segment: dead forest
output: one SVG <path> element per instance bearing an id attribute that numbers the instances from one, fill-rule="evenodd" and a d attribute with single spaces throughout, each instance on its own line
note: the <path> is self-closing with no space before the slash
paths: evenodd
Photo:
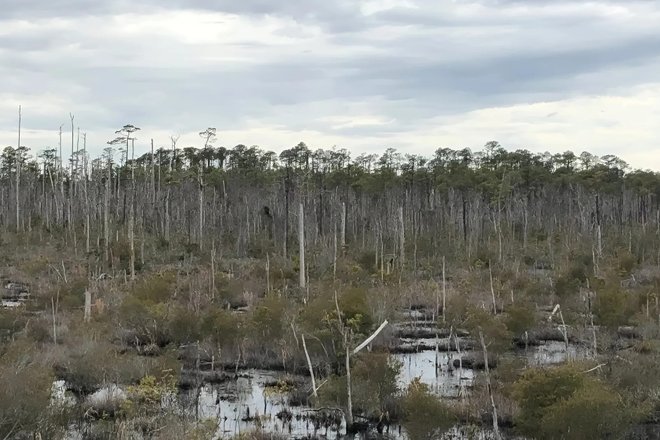
<path id="1" fill-rule="evenodd" d="M 42 149 L 5 147 L 0 158 L 0 271 L 2 294 L 0 313 L 0 438 L 144 438 L 163 439 L 360 437 L 397 438 L 653 439 L 659 435 L 660 397 L 660 173 L 632 170 L 621 158 L 580 153 L 543 154 L 507 149 L 492 141 L 481 150 L 440 148 L 429 158 L 388 149 L 380 154 L 352 156 L 346 149 L 313 149 L 302 143 L 278 154 L 255 146 L 220 147 L 213 127 L 200 132 L 199 146 L 181 147 L 173 136 L 164 148 L 139 138 L 139 128 L 130 124 L 118 129 L 99 157 L 94 157 L 71 117 L 71 133 L 61 133 L 57 147 Z M 243 401 L 238 385 L 249 380 L 263 388 L 256 405 Z"/>

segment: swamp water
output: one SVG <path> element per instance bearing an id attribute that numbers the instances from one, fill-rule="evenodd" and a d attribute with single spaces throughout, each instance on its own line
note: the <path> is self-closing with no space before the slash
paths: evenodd
<path id="1" fill-rule="evenodd" d="M 206 384 L 199 388 L 180 392 L 176 401 L 169 403 L 176 409 L 199 420 L 214 419 L 219 426 L 215 438 L 224 438 L 259 429 L 264 432 L 283 435 L 291 439 L 318 436 L 334 440 L 346 437 L 346 427 L 342 412 L 335 409 L 320 410 L 305 406 L 292 406 L 287 395 L 277 392 L 270 386 L 287 377 L 280 372 L 265 370 L 242 370 L 237 377 L 218 384 Z M 400 373 L 397 379 L 399 388 L 404 391 L 415 377 L 427 385 L 434 394 L 451 399 L 468 395 L 476 377 L 475 371 L 468 368 L 458 368 L 455 361 L 460 357 L 456 351 L 437 351 L 429 349 L 431 340 L 407 340 L 406 343 L 420 347 L 419 351 L 391 354 L 393 361 L 400 363 Z M 564 362 L 567 358 L 576 359 L 582 355 L 582 350 L 571 344 L 567 353 L 564 342 L 548 341 L 513 355 L 531 365 L 548 365 Z M 474 427 L 456 426 L 442 437 L 448 440 L 487 440 L 493 437 L 490 431 Z M 100 400 L 108 396 L 123 396 L 123 390 L 111 384 L 87 398 Z M 53 389 L 53 400 L 61 402 L 71 401 L 72 397 L 65 391 L 64 381 L 57 381 Z M 400 426 L 394 424 L 385 428 L 381 437 L 395 439 L 407 439 L 405 432 Z M 84 438 L 74 428 L 67 437 L 71 440 Z M 471 349 L 460 352 L 464 358 L 476 354 Z M 355 438 L 373 438 L 375 432 L 369 435 L 357 434 Z"/>

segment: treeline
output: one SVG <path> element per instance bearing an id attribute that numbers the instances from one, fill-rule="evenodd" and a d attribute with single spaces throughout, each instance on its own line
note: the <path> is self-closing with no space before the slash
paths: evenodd
<path id="1" fill-rule="evenodd" d="M 131 255 L 123 257 L 132 268 L 144 242 L 166 246 L 176 244 L 217 250 L 221 255 L 261 256 L 271 252 L 287 257 L 298 253 L 299 227 L 304 227 L 305 246 L 318 249 L 347 248 L 373 251 L 375 264 L 416 268 L 422 259 L 446 255 L 466 255 L 470 259 L 501 259 L 528 251 L 530 259 L 539 247 L 551 255 L 553 246 L 582 246 L 597 260 L 605 247 L 626 247 L 644 261 L 658 259 L 652 247 L 660 226 L 660 174 L 648 171 L 630 170 L 626 163 L 614 155 L 598 157 L 588 153 L 537 154 L 524 150 L 508 151 L 496 142 L 489 142 L 482 151 L 441 148 L 431 157 L 403 155 L 390 148 L 380 155 L 363 154 L 353 158 L 346 149 L 312 150 L 303 143 L 279 153 L 239 145 L 231 149 L 214 146 L 216 132 L 212 127 L 200 133 L 202 147 L 177 148 L 173 137 L 171 149 L 153 149 L 140 157 L 134 157 L 134 134 L 139 128 L 129 125 L 121 128 L 100 157 L 90 158 L 85 144 L 71 136 L 72 155 L 67 164 L 61 160 L 61 148 L 46 149 L 33 158 L 27 148 L 5 148 L 0 159 L 0 225 L 4 230 L 40 231 L 64 236 L 79 251 L 98 256 L 99 268 L 121 257 L 112 242 L 127 244 Z M 300 222 L 300 204 L 305 218 Z"/>

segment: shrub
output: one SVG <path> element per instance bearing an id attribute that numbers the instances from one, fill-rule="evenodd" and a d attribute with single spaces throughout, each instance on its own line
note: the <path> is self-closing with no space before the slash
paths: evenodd
<path id="1" fill-rule="evenodd" d="M 514 385 L 514 396 L 521 410 L 516 418 L 516 426 L 522 434 L 532 436 L 541 440 L 549 439 L 584 440 L 610 438 L 618 438 L 632 423 L 631 413 L 626 409 L 620 396 L 603 383 L 578 370 L 576 366 L 564 366 L 557 368 L 528 370 Z"/>
<path id="2" fill-rule="evenodd" d="M 555 293 L 560 297 L 566 297 L 578 293 L 580 287 L 584 285 L 591 274 L 593 274 L 593 264 L 592 257 L 587 255 L 573 255 L 571 258 L 571 265 L 555 280 Z"/>
<path id="3" fill-rule="evenodd" d="M 131 295 L 147 303 L 160 303 L 165 302 L 171 297 L 173 287 L 175 280 L 175 274 L 168 272 L 163 274 L 147 277 L 135 284 L 131 290 Z"/>
<path id="4" fill-rule="evenodd" d="M 186 308 L 180 307 L 176 307 L 170 311 L 170 315 L 167 327 L 167 331 L 172 341 L 178 344 L 186 344 L 201 339 L 200 320 L 196 314 Z"/>
<path id="5" fill-rule="evenodd" d="M 537 321 L 534 307 L 528 303 L 517 303 L 508 307 L 505 323 L 507 329 L 515 336 L 520 337 L 527 331 L 533 328 Z"/>
<path id="6" fill-rule="evenodd" d="M 627 294 L 617 288 L 610 287 L 602 290 L 597 293 L 594 310 L 598 323 L 611 329 L 615 329 L 619 326 L 627 324 L 634 311 L 632 307 L 631 300 Z"/>
<path id="7" fill-rule="evenodd" d="M 362 269 L 369 273 L 373 273 L 376 266 L 376 255 L 374 251 L 364 251 L 358 256 L 356 260 Z"/>
<path id="8" fill-rule="evenodd" d="M 20 342 L 12 344 L 3 355 L 0 367 L 0 438 L 20 438 L 19 432 L 30 433 L 38 430 L 40 423 L 47 415 L 53 378 L 49 369 L 36 362 L 37 355 L 35 347 Z"/>
<path id="9" fill-rule="evenodd" d="M 352 326 L 356 332 L 364 334 L 368 333 L 373 324 L 373 319 L 370 311 L 368 307 L 367 292 L 364 288 L 349 288 L 342 293 L 338 299 L 339 307 L 343 316 L 344 323 Z"/>
<path id="10" fill-rule="evenodd" d="M 504 323 L 501 321 L 499 316 L 493 316 L 489 311 L 476 307 L 470 307 L 467 311 L 467 318 L 465 324 L 466 327 L 474 338 L 478 338 L 479 329 L 483 332 L 485 344 L 487 344 L 489 353 L 497 354 L 503 351 L 511 345 L 511 334 Z"/>
<path id="11" fill-rule="evenodd" d="M 128 345 L 134 345 L 155 344 L 161 347 L 165 346 L 171 341 L 167 323 L 168 309 L 167 304 L 154 304 L 136 297 L 131 296 L 127 296 L 119 307 L 118 314 L 118 318 L 121 328 L 125 329 L 125 333 L 121 335 L 124 343 Z"/>
<path id="12" fill-rule="evenodd" d="M 201 332 L 203 336 L 209 336 L 214 343 L 222 348 L 226 348 L 233 345 L 239 338 L 242 332 L 241 328 L 243 324 L 242 319 L 238 316 L 227 311 L 218 309 L 212 309 L 202 318 L 201 327 Z"/>
<path id="13" fill-rule="evenodd" d="M 143 377 L 137 385 L 131 386 L 127 389 L 128 398 L 124 402 L 121 409 L 130 416 L 134 416 L 146 414 L 151 414 L 159 412 L 164 399 L 173 395 L 176 391 L 177 380 L 172 374 L 167 374 L 159 378 L 150 375 Z"/>
<path id="14" fill-rule="evenodd" d="M 263 299 L 254 310 L 251 318 L 251 326 L 258 338 L 265 342 L 271 342 L 281 338 L 284 334 L 285 325 L 284 322 L 284 317 L 287 307 L 287 303 L 285 299 L 273 295 L 269 295 Z"/>
<path id="15" fill-rule="evenodd" d="M 629 275 L 637 264 L 637 258 L 626 250 L 622 250 L 616 259 L 616 263 L 617 274 L 622 277 L 625 277 Z"/>
<path id="16" fill-rule="evenodd" d="M 418 440 L 435 438 L 440 434 L 448 430 L 456 423 L 457 419 L 451 409 L 429 391 L 428 386 L 422 383 L 417 377 L 410 384 L 401 402 L 404 416 L 402 425 L 406 430 L 412 440 Z"/>
<path id="17" fill-rule="evenodd" d="M 354 400 L 354 407 L 360 409 L 366 413 L 372 415 L 379 415 L 385 412 L 386 403 L 398 392 L 397 379 L 401 365 L 400 363 L 390 358 L 388 354 L 364 353 L 357 357 L 352 368 L 352 385 Z"/>

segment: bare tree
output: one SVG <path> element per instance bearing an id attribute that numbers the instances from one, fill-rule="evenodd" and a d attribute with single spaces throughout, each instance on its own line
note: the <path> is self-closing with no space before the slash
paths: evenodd
<path id="1" fill-rule="evenodd" d="M 20 219 L 20 185 L 21 163 L 21 132 L 22 112 L 21 105 L 19 105 L 18 110 L 18 142 L 16 152 L 16 181 L 15 185 L 16 206 L 16 231 L 20 232 L 21 228 Z"/>
<path id="2" fill-rule="evenodd" d="M 304 207 L 302 201 L 299 205 L 299 241 L 300 279 L 300 287 L 304 289 L 306 287 L 305 268 L 306 270 L 305 261 L 305 235 L 304 230 L 305 226 L 304 213 Z"/>

